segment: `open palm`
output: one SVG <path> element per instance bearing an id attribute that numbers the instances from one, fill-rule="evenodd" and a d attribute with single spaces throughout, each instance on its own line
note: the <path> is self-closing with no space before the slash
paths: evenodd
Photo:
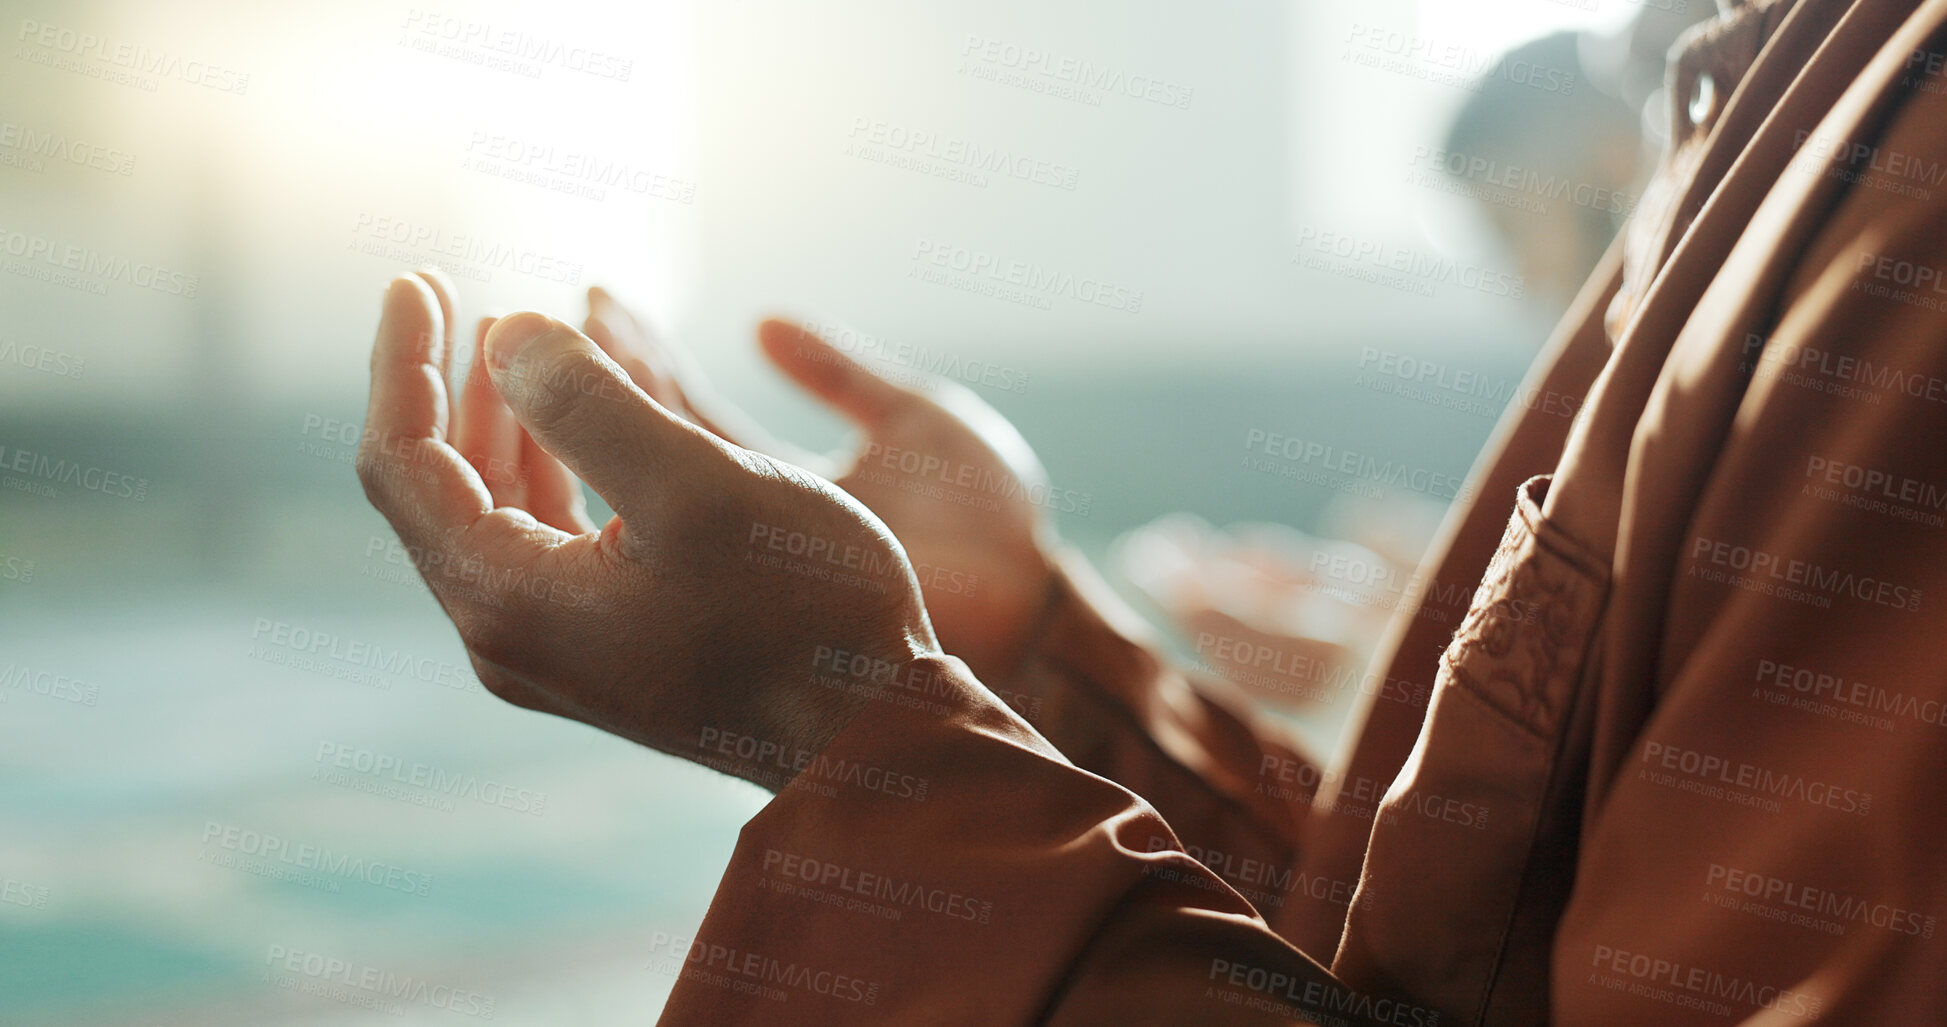
<path id="1" fill-rule="evenodd" d="M 962 658 L 983 678 L 996 681 L 1008 672 L 1043 603 L 1053 571 L 1048 556 L 1049 509 L 1076 502 L 1070 494 L 1050 489 L 1038 461 L 1024 439 L 1003 417 L 963 387 L 943 380 L 916 390 L 893 382 L 803 326 L 780 320 L 763 321 L 758 334 L 764 352 L 781 370 L 862 429 L 865 444 L 833 475 L 821 460 L 775 441 L 747 417 L 717 400 L 684 352 L 660 339 L 604 291 L 592 289 L 586 331 L 647 393 L 669 408 L 730 442 L 821 471 L 890 526 L 913 560 L 933 624 L 946 651 Z"/>

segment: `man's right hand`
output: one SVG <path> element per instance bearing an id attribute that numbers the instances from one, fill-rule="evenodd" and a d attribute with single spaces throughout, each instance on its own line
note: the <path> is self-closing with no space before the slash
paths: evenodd
<path id="1" fill-rule="evenodd" d="M 509 702 L 571 718 L 777 789 L 848 724 L 866 698 L 860 690 L 820 686 L 844 653 L 871 668 L 905 668 L 941 659 L 909 563 L 891 532 L 858 501 L 809 472 L 735 446 L 677 417 L 645 395 L 585 335 L 532 312 L 502 318 L 481 333 L 492 389 L 472 381 L 453 417 L 445 384 L 453 346 L 454 296 L 436 273 L 391 282 L 372 355 L 372 393 L 357 467 L 368 497 L 394 527 L 464 642 L 483 684 Z M 597 532 L 580 509 L 572 471 L 609 502 L 618 515 Z"/>
<path id="2" fill-rule="evenodd" d="M 1049 493 L 1045 474 L 1025 440 L 1000 414 L 957 383 L 933 381 L 917 389 L 898 384 L 803 326 L 769 319 L 757 329 L 763 351 L 783 372 L 862 429 L 865 445 L 832 480 L 885 521 L 913 558 L 929 614 L 946 651 L 966 661 L 978 677 L 993 684 L 1008 679 L 1048 595 L 1054 574 L 1052 526 L 1046 510 L 1064 493 Z M 665 406 L 732 442 L 803 464 L 806 458 L 769 439 L 747 417 L 715 400 L 684 352 L 660 339 L 605 291 L 591 288 L 587 333 L 648 393 Z"/>

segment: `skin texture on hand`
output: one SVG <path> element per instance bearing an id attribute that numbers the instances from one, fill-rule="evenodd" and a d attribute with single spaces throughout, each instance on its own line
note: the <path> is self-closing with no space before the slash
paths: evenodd
<path id="1" fill-rule="evenodd" d="M 573 719 L 776 789 L 792 760 L 820 750 L 849 721 L 863 700 L 844 690 L 812 685 L 819 659 L 837 650 L 900 666 L 938 651 L 909 562 L 887 527 L 853 497 L 805 470 L 741 448 L 676 416 L 645 394 L 586 335 L 536 313 L 521 313 L 479 325 L 484 374 L 469 373 L 455 410 L 447 391 L 455 320 L 453 290 L 436 272 L 417 272 L 389 284 L 372 356 L 372 392 L 357 466 L 366 494 L 393 526 L 457 630 L 484 685 L 507 702 Z M 779 756 L 764 763 L 703 758 L 728 736 Z M 618 514 L 597 531 L 582 507 L 577 477 L 601 495 Z"/>
<path id="2" fill-rule="evenodd" d="M 876 513 L 897 535 L 916 567 L 928 611 L 946 651 L 964 660 L 983 681 L 1002 681 L 1012 673 L 1047 598 L 1054 574 L 1046 476 L 1025 440 L 1002 416 L 959 384 L 934 380 L 918 390 L 893 381 L 804 326 L 773 318 L 759 325 L 758 339 L 766 356 L 792 379 L 853 423 L 865 438 L 832 481 Z M 717 400 L 684 351 L 659 337 L 605 291 L 591 288 L 587 332 L 647 394 L 694 423 L 727 440 L 809 467 L 820 463 L 770 438 L 752 420 Z"/>

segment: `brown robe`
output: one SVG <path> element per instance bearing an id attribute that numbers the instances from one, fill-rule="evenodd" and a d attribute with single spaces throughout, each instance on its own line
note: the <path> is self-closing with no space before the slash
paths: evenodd
<path id="1" fill-rule="evenodd" d="M 1680 44 L 1670 72 L 1678 138 L 1624 236 L 1565 318 L 1476 470 L 1473 504 L 1455 508 L 1365 694 L 1349 754 L 1330 768 L 1309 761 L 1225 686 L 1171 670 L 1080 568 L 1063 578 L 1018 673 L 988 690 L 950 658 L 879 686 L 882 696 L 747 826 L 698 938 L 663 941 L 679 979 L 663 1022 L 690 1024 L 1641 1024 L 1947 1024 L 1947 952 L 1934 936 L 1947 892 L 1947 625 L 1947 157 L 1947 0 L 1782 0 L 1735 5 Z"/>

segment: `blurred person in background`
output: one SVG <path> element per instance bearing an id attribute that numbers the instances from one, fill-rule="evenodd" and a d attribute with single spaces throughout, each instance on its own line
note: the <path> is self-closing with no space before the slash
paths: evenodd
<path id="1" fill-rule="evenodd" d="M 462 298 L 434 272 L 395 279 L 384 295 L 360 478 L 418 560 L 492 692 L 769 787 L 777 797 L 747 825 L 663 1018 L 671 1023 L 1269 1024 L 1936 1023 L 1947 1019 L 1935 914 L 1944 904 L 1941 631 L 1947 414 L 1947 203 L 1925 169 L 1947 167 L 1947 2 L 1777 0 L 1739 4 L 1683 37 L 1670 62 L 1671 138 L 1620 240 L 1596 266 L 1475 469 L 1473 500 L 1450 511 L 1366 674 L 1309 683 L 1359 690 L 1348 748 L 1320 762 L 1224 681 L 1178 673 L 1132 614 L 1051 534 L 1032 451 L 1004 421 L 956 387 L 919 392 L 884 379 L 799 325 L 765 321 L 759 342 L 785 372 L 858 425 L 867 445 L 828 480 L 715 404 L 673 351 L 599 291 L 581 330 L 531 312 L 478 324 L 484 368 L 448 395 Z M 598 527 L 583 509 L 577 478 L 617 511 Z M 1271 592 L 1303 574 L 1260 559 Z M 900 916 L 859 915 L 859 902 L 897 905 Z"/>
<path id="2" fill-rule="evenodd" d="M 1317 537 L 1278 525 L 1211 526 L 1190 515 L 1171 515 L 1127 534 L 1110 555 L 1114 567 L 1177 633 L 1190 641 L 1200 669 L 1222 675 L 1270 708 L 1336 727 L 1360 690 L 1320 686 L 1361 674 L 1373 663 L 1387 623 L 1401 604 L 1414 599 L 1413 573 L 1437 529 L 1442 507 L 1432 498 L 1406 492 L 1380 501 L 1342 494 L 1329 504 Z M 1510 76 L 1486 75 L 1462 105 L 1434 156 L 1453 189 L 1484 217 L 1523 278 L 1552 309 L 1565 308 L 1594 269 L 1643 190 L 1643 182 L 1669 136 L 1663 80 L 1667 52 L 1681 32 L 1711 13 L 1701 3 L 1681 10 L 1644 8 L 1614 32 L 1557 32 L 1517 47 L 1501 58 L 1506 65 L 1577 69 L 1585 87 L 1565 95 L 1538 91 Z"/>
<path id="3" fill-rule="evenodd" d="M 1473 201 L 1511 252 L 1523 278 L 1552 301 L 1564 306 L 1597 264 L 1630 206 L 1643 163 L 1639 108 L 1593 84 L 1564 96 L 1543 93 L 1505 78 L 1489 76 L 1456 114 L 1438 155 L 1454 189 Z M 1589 75 L 1580 53 L 1589 34 L 1559 32 L 1517 47 L 1505 59 L 1551 68 L 1579 68 Z"/>

